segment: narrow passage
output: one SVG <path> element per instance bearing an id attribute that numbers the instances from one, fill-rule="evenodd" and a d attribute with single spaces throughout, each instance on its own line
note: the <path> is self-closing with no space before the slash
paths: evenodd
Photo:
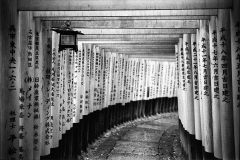
<path id="1" fill-rule="evenodd" d="M 79 157 L 79 159 L 88 160 L 102 160 L 106 159 L 111 160 L 155 160 L 164 159 L 168 160 L 181 159 L 182 155 L 181 154 L 179 138 L 178 129 L 178 115 L 175 113 L 167 113 L 159 115 L 150 117 L 136 120 L 131 122 L 125 123 L 112 129 L 101 137 L 93 144 L 89 146 L 87 154 L 82 154 L 82 157 Z"/>

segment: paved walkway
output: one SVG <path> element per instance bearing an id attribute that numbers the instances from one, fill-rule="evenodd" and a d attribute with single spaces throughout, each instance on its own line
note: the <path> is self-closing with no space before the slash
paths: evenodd
<path id="1" fill-rule="evenodd" d="M 126 123 L 117 127 L 116 127 L 97 140 L 94 144 L 89 147 L 88 155 L 85 155 L 84 159 L 101 160 L 105 159 L 112 160 L 143 160 L 176 159 L 180 159 L 179 154 L 180 152 L 178 130 L 178 115 L 175 113 L 167 113 L 143 119 L 139 119 L 132 122 Z"/>

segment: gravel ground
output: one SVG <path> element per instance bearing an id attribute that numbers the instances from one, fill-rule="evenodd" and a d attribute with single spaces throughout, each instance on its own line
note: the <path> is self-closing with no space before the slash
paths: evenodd
<path id="1" fill-rule="evenodd" d="M 178 115 L 175 113 L 166 113 L 159 115 L 136 120 L 131 122 L 125 123 L 114 128 L 110 130 L 96 140 L 93 144 L 89 145 L 87 152 L 82 152 L 82 155 L 77 159 L 82 160 L 106 160 L 104 159 L 113 160 L 182 160 L 183 158 L 181 152 L 180 141 L 179 137 L 178 124 Z"/>

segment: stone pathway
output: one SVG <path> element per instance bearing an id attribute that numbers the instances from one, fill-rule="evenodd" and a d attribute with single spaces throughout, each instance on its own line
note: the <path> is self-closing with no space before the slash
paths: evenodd
<path id="1" fill-rule="evenodd" d="M 168 160 L 175 159 L 181 159 L 178 131 L 178 115 L 175 113 L 167 113 L 143 119 L 139 119 L 132 122 L 126 123 L 117 127 L 116 127 L 101 137 L 93 144 L 89 147 L 88 154 L 83 155 L 82 159 L 101 160 L 107 159 L 110 160 L 155 160 L 164 159 Z"/>

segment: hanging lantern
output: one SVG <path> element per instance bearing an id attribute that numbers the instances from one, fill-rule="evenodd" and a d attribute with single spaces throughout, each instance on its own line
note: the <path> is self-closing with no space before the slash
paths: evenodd
<path id="1" fill-rule="evenodd" d="M 71 23 L 70 21 L 66 21 L 64 25 L 59 28 L 52 28 L 52 30 L 58 33 L 60 33 L 59 50 L 60 51 L 67 49 L 71 49 L 75 51 L 79 50 L 78 49 L 77 44 L 77 36 L 78 34 L 83 35 L 85 34 L 81 33 L 81 31 L 74 31 L 74 30 L 70 28 Z"/>

